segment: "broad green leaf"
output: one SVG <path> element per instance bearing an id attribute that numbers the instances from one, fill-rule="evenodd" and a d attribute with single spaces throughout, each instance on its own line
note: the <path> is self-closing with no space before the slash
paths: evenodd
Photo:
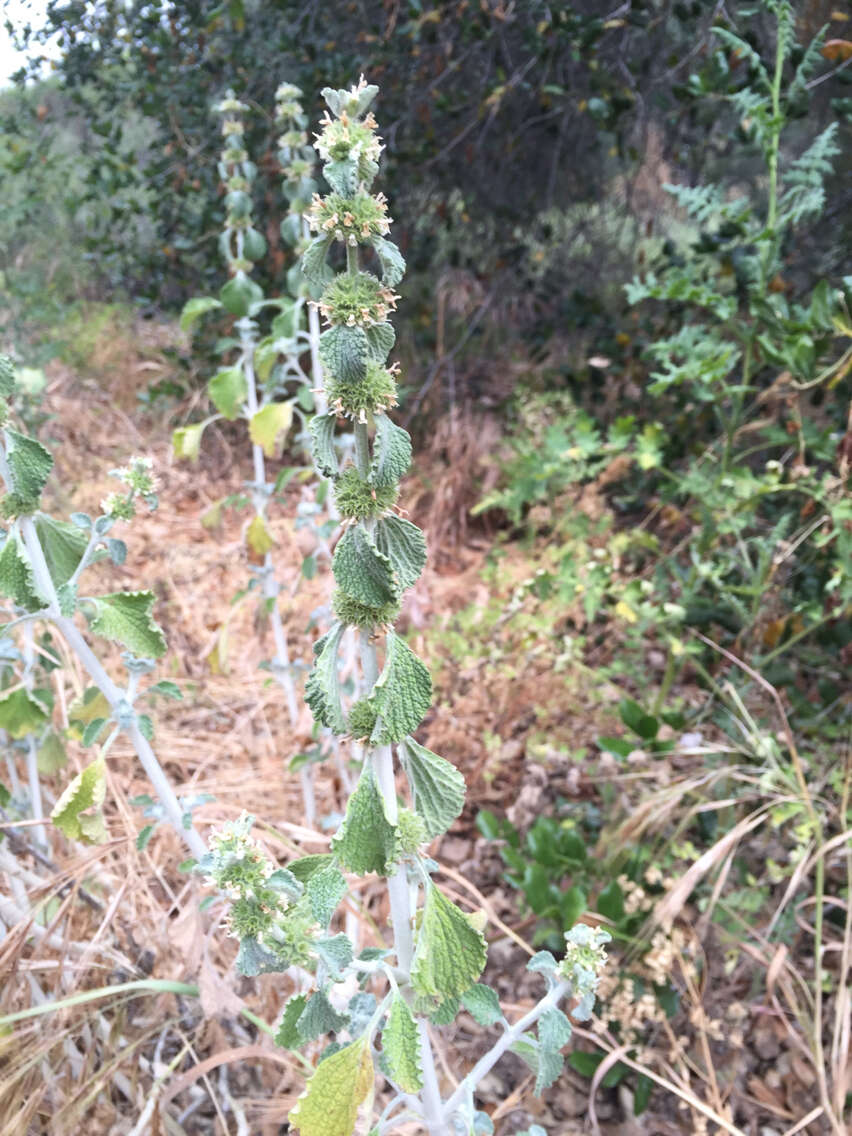
<path id="1" fill-rule="evenodd" d="M 427 890 L 421 926 L 417 936 L 411 976 L 412 985 L 418 994 L 428 999 L 443 1000 L 464 995 L 477 980 L 485 966 L 487 951 L 484 935 L 472 925 L 471 919 L 442 894 L 434 884 L 430 884 Z"/>
<path id="2" fill-rule="evenodd" d="M 324 478 L 335 478 L 339 471 L 339 464 L 333 440 L 335 431 L 336 419 L 334 413 L 323 415 L 316 415 L 311 420 L 309 426 L 312 454 L 317 473 Z"/>
<path id="3" fill-rule="evenodd" d="M 364 768 L 357 786 L 348 803 L 345 818 L 332 843 L 332 848 L 342 868 L 360 875 L 371 873 L 385 874 L 386 867 L 393 858 L 395 838 L 395 828 L 387 819 L 383 800 L 371 767 L 368 763 Z"/>
<path id="4" fill-rule="evenodd" d="M 249 426 L 250 439 L 253 443 L 261 446 L 267 458 L 275 457 L 279 441 L 289 430 L 292 423 L 293 415 L 292 404 L 288 402 L 273 402 L 268 404 L 260 410 L 250 419 Z"/>
<path id="5" fill-rule="evenodd" d="M 275 1043 L 283 1048 L 292 1049 L 299 1048 L 305 1043 L 305 1039 L 298 1030 L 297 1024 L 306 1006 L 307 998 L 306 994 L 299 994 L 290 999 L 286 1004 L 279 1024 L 274 1036 Z"/>
<path id="6" fill-rule="evenodd" d="M 48 515 L 41 514 L 35 518 L 34 523 L 54 585 L 59 588 L 69 580 L 79 565 L 88 544 L 88 536 L 82 529 L 71 523 L 56 520 Z"/>
<path id="7" fill-rule="evenodd" d="M 543 1049 L 540 1045 L 536 1054 L 536 1077 L 534 1089 L 534 1096 L 540 1096 L 545 1089 L 550 1087 L 560 1076 L 564 1067 L 564 1058 L 560 1052 L 550 1049 Z"/>
<path id="8" fill-rule="evenodd" d="M 328 235 L 320 235 L 313 238 L 302 255 L 301 264 L 302 272 L 310 284 L 317 285 L 322 285 L 334 274 L 325 259 L 333 238 Z"/>
<path id="9" fill-rule="evenodd" d="M 476 983 L 462 995 L 461 1002 L 478 1024 L 484 1027 L 489 1027 L 500 1021 L 503 1016 L 498 997 L 494 990 L 484 984 Z"/>
<path id="10" fill-rule="evenodd" d="M 96 687 L 88 687 L 83 693 L 71 703 L 68 709 L 69 726 L 66 732 L 68 736 L 78 741 L 82 739 L 85 727 L 98 718 L 103 719 L 109 718 L 112 712 L 112 708 L 103 693 Z"/>
<path id="11" fill-rule="evenodd" d="M 372 460 L 368 479 L 370 484 L 378 488 L 383 488 L 396 485 L 409 468 L 412 456 L 412 447 L 410 435 L 403 428 L 396 425 L 385 413 L 377 418 Z"/>
<path id="12" fill-rule="evenodd" d="M 392 631 L 387 634 L 385 664 L 368 699 L 378 717 L 370 739 L 373 744 L 390 744 L 401 740 L 418 726 L 431 705 L 432 689 L 431 678 L 426 667 L 401 638 Z"/>
<path id="13" fill-rule="evenodd" d="M 386 322 L 368 326 L 365 331 L 370 357 L 379 364 L 384 364 L 395 343 L 395 333 L 391 324 Z"/>
<path id="14" fill-rule="evenodd" d="M 539 1043 L 542 1049 L 561 1050 L 570 1040 L 572 1036 L 572 1026 L 567 1016 L 557 1008 L 546 1010 L 539 1019 L 538 1028 Z"/>
<path id="15" fill-rule="evenodd" d="M 12 738 L 19 739 L 33 733 L 39 732 L 49 719 L 50 715 L 49 710 L 39 698 L 22 686 L 11 692 L 0 696 L 0 729 L 5 729 Z"/>
<path id="16" fill-rule="evenodd" d="M 11 398 L 15 391 L 15 367 L 11 358 L 4 354 L 0 354 L 0 398 Z"/>
<path id="17" fill-rule="evenodd" d="M 265 384 L 268 380 L 273 368 L 281 353 L 277 341 L 270 335 L 261 340 L 255 349 L 254 356 L 254 361 L 256 376 L 259 381 Z"/>
<path id="18" fill-rule="evenodd" d="M 291 1111 L 288 1118 L 292 1126 L 304 1136 L 352 1136 L 360 1107 L 374 1089 L 374 1071 L 367 1038 L 363 1037 L 321 1061 L 309 1081 L 305 1092 Z"/>
<path id="19" fill-rule="evenodd" d="M 313 876 L 333 865 L 333 856 L 327 853 L 309 855 L 290 862 L 287 869 L 301 882 L 306 885 Z"/>
<path id="20" fill-rule="evenodd" d="M 327 633 L 314 643 L 314 665 L 308 677 L 305 687 L 305 700 L 310 707 L 316 721 L 338 734 L 346 734 L 347 724 L 342 710 L 337 657 L 339 647 L 345 628 L 342 623 L 336 622 Z"/>
<path id="21" fill-rule="evenodd" d="M 325 965 L 332 979 L 339 980 L 343 978 L 345 970 L 352 963 L 354 956 L 354 949 L 351 941 L 343 932 L 327 938 L 317 938 L 313 940 L 313 946 L 319 958 Z"/>
<path id="22" fill-rule="evenodd" d="M 420 1041 L 417 1025 L 407 1004 L 399 994 L 394 994 L 386 1026 L 382 1033 L 382 1049 L 384 1061 L 389 1076 L 396 1085 L 405 1092 L 418 1094 L 423 1083 L 420 1055 Z"/>
<path id="23" fill-rule="evenodd" d="M 334 377 L 348 383 L 360 382 L 365 378 L 367 361 L 371 354 L 370 345 L 366 331 L 359 327 L 349 327 L 341 325 L 331 327 L 321 334 L 319 347 L 321 362 Z"/>
<path id="24" fill-rule="evenodd" d="M 294 338 L 299 330 L 303 308 L 295 302 L 284 298 L 279 301 L 280 307 L 279 313 L 271 323 L 271 334 L 277 340 L 289 340 Z"/>
<path id="25" fill-rule="evenodd" d="M 10 599 L 19 606 L 30 612 L 35 611 L 47 606 L 47 600 L 40 597 L 36 591 L 31 564 L 18 531 L 15 527 L 7 536 L 0 552 L 0 593 Z"/>
<path id="26" fill-rule="evenodd" d="M 257 558 L 262 559 L 274 546 L 275 542 L 269 530 L 264 517 L 260 514 L 255 514 L 246 531 L 246 545 Z"/>
<path id="27" fill-rule="evenodd" d="M 412 586 L 420 576 L 426 561 L 426 542 L 422 532 L 415 524 L 393 514 L 377 519 L 374 535 L 376 545 L 380 552 L 390 559 L 400 591 Z"/>
<path id="28" fill-rule="evenodd" d="M 251 936 L 245 936 L 241 941 L 235 964 L 237 972 L 248 977 L 254 977 L 266 973 L 279 973 L 287 970 L 290 965 L 290 960 L 278 957 L 259 943 L 257 939 Z"/>
<path id="29" fill-rule="evenodd" d="M 460 771 L 449 762 L 409 737 L 405 737 L 399 745 L 399 758 L 411 786 L 415 811 L 423 820 L 427 835 L 430 839 L 443 834 L 461 813 L 464 804 L 466 787 L 464 778 Z"/>
<path id="30" fill-rule="evenodd" d="M 232 421 L 237 419 L 241 408 L 247 396 L 247 386 L 245 376 L 241 367 L 234 366 L 220 370 L 210 380 L 208 384 L 208 394 L 215 407 L 227 420 Z"/>
<path id="31" fill-rule="evenodd" d="M 173 453 L 176 458 L 197 461 L 199 456 L 202 436 L 208 422 L 206 421 L 178 428 L 173 431 L 172 437 Z"/>
<path id="32" fill-rule="evenodd" d="M 37 751 L 37 766 L 39 774 L 49 776 L 57 772 L 67 764 L 67 754 L 61 737 L 52 729 L 47 733 Z"/>
<path id="33" fill-rule="evenodd" d="M 560 1050 L 567 1044 L 572 1035 L 571 1023 L 563 1012 L 557 1008 L 546 1010 L 539 1020 L 538 1027 L 538 1064 L 534 1094 L 538 1096 L 558 1078 L 562 1071 L 564 1063 Z"/>
<path id="34" fill-rule="evenodd" d="M 220 289 L 220 300 L 227 310 L 239 318 L 245 317 L 249 312 L 252 305 L 263 300 L 263 290 L 257 283 L 250 279 L 243 272 L 239 272 Z"/>
<path id="35" fill-rule="evenodd" d="M 102 811 L 106 790 L 106 763 L 101 757 L 75 777 L 62 794 L 51 813 L 51 820 L 69 840 L 79 840 L 85 843 L 100 843 L 107 837 Z"/>
<path id="36" fill-rule="evenodd" d="M 185 332 L 190 332 L 194 325 L 201 316 L 209 311 L 223 307 L 221 302 L 213 297 L 194 297 L 187 301 L 182 310 L 180 318 L 180 329 Z"/>
<path id="37" fill-rule="evenodd" d="M 21 501 L 36 505 L 53 467 L 53 458 L 49 451 L 35 439 L 6 428 L 5 432 L 8 463 L 12 474 L 14 492 Z"/>
<path id="38" fill-rule="evenodd" d="M 333 190 L 345 197 L 351 196 L 357 190 L 358 180 L 358 162 L 351 159 L 340 159 L 323 164 L 323 175 Z"/>
<path id="39" fill-rule="evenodd" d="M 332 1006 L 324 990 L 320 989 L 311 996 L 297 1023 L 297 1030 L 305 1041 L 313 1040 L 330 1033 L 336 1033 L 345 1028 L 349 1020 L 347 1015 L 338 1013 Z"/>
<path id="40" fill-rule="evenodd" d="M 166 641 L 161 629 L 153 619 L 152 611 L 156 598 L 152 591 L 110 593 L 97 597 L 89 597 L 86 602 L 94 605 L 95 612 L 90 618 L 90 626 L 94 632 L 123 645 L 137 656 L 159 658 L 166 652 Z"/>
<path id="41" fill-rule="evenodd" d="M 381 266 L 383 283 L 392 289 L 402 278 L 406 269 L 406 263 L 398 248 L 392 241 L 380 236 L 374 236 L 371 241 Z"/>
<path id="42" fill-rule="evenodd" d="M 344 593 L 359 602 L 376 608 L 396 599 L 398 594 L 390 559 L 379 551 L 361 524 L 349 527 L 338 542 L 334 553 L 332 565 L 335 581 Z"/>
<path id="43" fill-rule="evenodd" d="M 313 917 L 323 928 L 328 926 L 346 890 L 346 882 L 344 876 L 335 866 L 331 865 L 311 876 L 305 888 Z"/>

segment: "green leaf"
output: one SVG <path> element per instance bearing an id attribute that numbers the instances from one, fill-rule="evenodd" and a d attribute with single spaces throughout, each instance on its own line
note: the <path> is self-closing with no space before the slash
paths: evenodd
<path id="1" fill-rule="evenodd" d="M 496 992 L 487 985 L 476 983 L 462 995 L 461 1002 L 479 1025 L 485 1027 L 489 1027 L 497 1023 L 504 1017 Z"/>
<path id="2" fill-rule="evenodd" d="M 596 905 L 597 912 L 614 923 L 619 922 L 624 916 L 625 912 L 623 892 L 617 880 L 612 880 L 599 894 Z"/>
<path id="3" fill-rule="evenodd" d="M 237 972 L 248 977 L 255 977 L 264 973 L 284 972 L 290 965 L 289 961 L 278 957 L 261 945 L 254 936 L 245 936 L 241 941 L 235 964 Z"/>
<path id="4" fill-rule="evenodd" d="M 342 868 L 360 875 L 371 873 L 385 874 L 386 867 L 393 858 L 395 838 L 395 828 L 387 819 L 383 800 L 372 768 L 368 763 L 363 770 L 357 786 L 348 803 L 344 821 L 332 841 L 332 848 Z"/>
<path id="5" fill-rule="evenodd" d="M 81 744 L 86 748 L 90 747 L 97 739 L 106 723 L 106 719 L 100 718 L 96 718 L 87 725 L 83 733 Z"/>
<path id="6" fill-rule="evenodd" d="M 224 285 L 220 292 L 220 299 L 225 308 L 232 314 L 239 318 L 247 316 L 252 305 L 263 300 L 263 290 L 257 283 L 247 277 L 245 273 L 239 272 Z"/>
<path id="7" fill-rule="evenodd" d="M 425 665 L 396 633 L 391 631 L 387 634 L 385 664 L 368 699 L 378 717 L 370 739 L 373 745 L 390 744 L 401 740 L 418 726 L 431 705 L 432 689 L 431 677 Z"/>
<path id="8" fill-rule="evenodd" d="M 271 402 L 254 414 L 249 423 L 249 433 L 252 442 L 261 446 L 267 458 L 272 458 L 276 456 L 279 439 L 289 431 L 293 418 L 293 411 L 291 402 Z"/>
<path id="9" fill-rule="evenodd" d="M 354 956 L 354 949 L 351 941 L 343 932 L 331 937 L 313 939 L 313 946 L 319 958 L 325 965 L 332 979 L 339 980 L 343 978 L 346 968 L 352 963 Z"/>
<path id="10" fill-rule="evenodd" d="M 544 1050 L 561 1050 L 570 1040 L 572 1036 L 572 1026 L 566 1015 L 557 1008 L 546 1010 L 541 1016 L 538 1025 L 538 1036 L 540 1047 Z"/>
<path id="11" fill-rule="evenodd" d="M 5 729 L 13 739 L 19 739 L 33 733 L 39 732 L 49 719 L 50 713 L 42 701 L 26 688 L 21 687 L 0 697 L 0 729 Z"/>
<path id="12" fill-rule="evenodd" d="M 564 1058 L 560 1052 L 550 1049 L 545 1050 L 540 1047 L 537 1053 L 537 1060 L 536 1077 L 534 1089 L 534 1096 L 540 1096 L 544 1090 L 552 1085 L 560 1076 L 564 1067 Z"/>
<path id="13" fill-rule="evenodd" d="M 380 236 L 374 236 L 371 241 L 381 266 L 383 283 L 392 289 L 402 278 L 406 269 L 406 263 L 397 246 L 392 242 Z"/>
<path id="14" fill-rule="evenodd" d="M 48 605 L 47 600 L 40 597 L 36 592 L 31 563 L 16 527 L 9 532 L 0 552 L 0 593 L 12 600 L 17 605 L 30 612 L 38 610 Z"/>
<path id="15" fill-rule="evenodd" d="M 246 379 L 241 367 L 235 366 L 218 371 L 210 380 L 208 384 L 208 394 L 215 407 L 227 420 L 232 421 L 238 418 L 241 407 L 247 396 L 247 388 Z"/>
<path id="16" fill-rule="evenodd" d="M 311 996 L 297 1023 L 297 1029 L 305 1041 L 310 1041 L 330 1033 L 336 1033 L 345 1028 L 349 1020 L 347 1015 L 338 1013 L 332 1006 L 324 990 L 320 989 Z"/>
<path id="17" fill-rule="evenodd" d="M 299 994 L 290 999 L 286 1004 L 279 1024 L 274 1036 L 275 1044 L 287 1049 L 299 1049 L 306 1041 L 297 1028 L 297 1024 L 306 1006 L 307 998 L 306 994 Z"/>
<path id="18" fill-rule="evenodd" d="M 292 1126 L 304 1136 L 351 1136 L 354 1130 L 360 1106 L 372 1092 L 374 1083 L 374 1071 L 367 1038 L 363 1037 L 321 1061 L 308 1082 L 306 1090 L 290 1113 L 288 1118 Z"/>
<path id="19" fill-rule="evenodd" d="M 466 792 L 465 780 L 461 772 L 448 761 L 420 744 L 410 737 L 405 737 L 399 745 L 399 758 L 411 786 L 415 811 L 423 820 L 427 835 L 431 839 L 443 834 L 462 811 Z"/>
<path id="20" fill-rule="evenodd" d="M 344 593 L 359 602 L 377 608 L 396 599 L 398 594 L 391 560 L 379 551 L 363 526 L 359 524 L 348 528 L 338 542 L 333 556 L 332 567 L 335 581 Z"/>
<path id="21" fill-rule="evenodd" d="M 179 323 L 182 332 L 190 332 L 194 325 L 200 317 L 209 311 L 223 307 L 221 302 L 213 297 L 194 297 L 187 301 L 182 310 Z"/>
<path id="22" fill-rule="evenodd" d="M 365 333 L 370 357 L 379 364 L 384 364 L 395 343 L 395 333 L 391 324 L 387 322 L 370 325 L 365 329 Z"/>
<path id="23" fill-rule="evenodd" d="M 152 685 L 145 693 L 148 695 L 160 695 L 167 698 L 175 700 L 182 700 L 183 696 L 180 688 L 177 684 L 170 680 L 160 680 Z"/>
<path id="24" fill-rule="evenodd" d="M 307 884 L 313 876 L 333 865 L 333 856 L 327 853 L 308 855 L 291 862 L 288 866 L 288 870 L 303 884 Z"/>
<path id="25" fill-rule="evenodd" d="M 323 928 L 328 927 L 332 917 L 346 891 L 346 882 L 342 873 L 335 866 L 330 865 L 310 877 L 306 885 L 306 892 L 313 917 Z"/>
<path id="26" fill-rule="evenodd" d="M 359 327 L 349 327 L 340 325 L 329 328 L 320 337 L 319 351 L 322 363 L 334 377 L 348 383 L 360 382 L 365 378 L 367 361 L 371 354 L 370 344 L 366 331 Z"/>
<path id="27" fill-rule="evenodd" d="M 37 751 L 37 766 L 39 774 L 49 776 L 57 772 L 67 764 L 67 755 L 63 739 L 52 729 L 46 734 Z"/>
<path id="28" fill-rule="evenodd" d="M 420 1041 L 417 1025 L 407 1004 L 399 994 L 394 994 L 386 1025 L 382 1033 L 382 1049 L 384 1061 L 389 1077 L 404 1092 L 416 1094 L 422 1089 L 423 1081 L 420 1054 Z"/>
<path id="29" fill-rule="evenodd" d="M 41 514 L 33 521 L 54 585 L 58 589 L 71 578 L 79 565 L 88 545 L 88 535 L 75 524 L 56 520 L 46 514 Z"/>
<path id="30" fill-rule="evenodd" d="M 320 235 L 313 238 L 303 253 L 301 261 L 301 268 L 304 275 L 310 284 L 320 286 L 329 280 L 333 274 L 331 269 L 326 260 L 327 253 L 333 237 L 325 235 Z"/>
<path id="31" fill-rule="evenodd" d="M 264 385 L 268 380 L 273 368 L 281 353 L 278 342 L 270 335 L 261 340 L 255 348 L 254 357 L 254 362 L 256 377 Z"/>
<path id="32" fill-rule="evenodd" d="M 11 358 L 4 354 L 0 354 L 0 398 L 11 398 L 15 391 L 15 369 L 14 364 Z"/>
<path id="33" fill-rule="evenodd" d="M 321 476 L 327 478 L 335 478 L 339 471 L 339 464 L 333 440 L 336 426 L 336 415 L 330 414 L 314 416 L 310 422 L 309 429 L 311 436 L 311 446 L 314 463 L 317 473 Z"/>
<path id="34" fill-rule="evenodd" d="M 395 486 L 410 467 L 412 455 L 411 437 L 403 428 L 396 425 L 385 413 L 377 418 L 372 460 L 368 480 L 370 484 L 378 488 Z"/>
<path id="35" fill-rule="evenodd" d="M 36 440 L 11 429 L 7 428 L 5 432 L 8 463 L 12 474 L 14 492 L 21 501 L 35 506 L 47 481 L 53 466 L 53 458 L 49 451 Z"/>
<path id="36" fill-rule="evenodd" d="M 201 440 L 204 430 L 208 424 L 208 420 L 178 428 L 173 431 L 172 438 L 173 452 L 176 459 L 187 459 L 194 462 L 199 458 Z"/>
<path id="37" fill-rule="evenodd" d="M 323 175 L 328 182 L 334 192 L 346 197 L 350 196 L 356 191 L 358 183 L 358 162 L 349 158 L 327 162 L 323 167 Z"/>
<path id="38" fill-rule="evenodd" d="M 375 543 L 379 551 L 390 559 L 400 591 L 412 586 L 419 577 L 425 565 L 427 552 L 425 538 L 421 530 L 413 523 L 393 514 L 377 519 L 374 533 Z"/>
<path id="39" fill-rule="evenodd" d="M 342 623 L 336 622 L 325 635 L 315 642 L 313 648 L 315 656 L 314 665 L 308 677 L 305 688 L 305 699 L 311 709 L 315 719 L 322 725 L 341 735 L 347 733 L 347 723 L 342 711 L 337 656 L 340 643 L 345 627 Z"/>
<path id="40" fill-rule="evenodd" d="M 86 602 L 95 605 L 95 614 L 89 618 L 92 631 L 108 639 L 122 644 L 137 656 L 159 658 L 166 652 L 166 641 L 161 629 L 153 619 L 152 611 L 156 598 L 152 591 L 114 593 L 88 598 Z"/>
<path id="41" fill-rule="evenodd" d="M 75 777 L 62 794 L 51 813 L 51 819 L 56 827 L 70 840 L 77 840 L 87 843 L 99 843 L 106 839 L 106 831 L 102 811 L 106 790 L 106 763 L 101 757 Z"/>
<path id="42" fill-rule="evenodd" d="M 442 1000 L 463 996 L 476 981 L 484 968 L 486 962 L 487 950 L 484 936 L 473 925 L 469 917 L 444 896 L 434 884 L 430 884 L 427 890 L 421 926 L 418 933 L 412 965 L 411 980 L 415 991 L 424 998 Z"/>

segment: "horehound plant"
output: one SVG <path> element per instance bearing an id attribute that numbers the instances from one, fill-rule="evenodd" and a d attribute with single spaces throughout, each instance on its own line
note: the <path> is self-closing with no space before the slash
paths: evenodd
<path id="1" fill-rule="evenodd" d="M 225 184 L 227 213 L 220 245 L 231 276 L 218 297 L 195 297 L 183 308 L 182 325 L 186 330 L 205 312 L 222 308 L 237 318 L 234 327 L 238 340 L 226 339 L 225 346 L 238 351 L 236 360 L 216 373 L 208 382 L 208 394 L 216 412 L 200 423 L 177 429 L 173 437 L 176 456 L 197 459 L 204 428 L 218 419 L 246 421 L 254 475 L 247 485 L 253 515 L 245 534 L 254 577 L 250 587 L 259 589 L 262 607 L 271 627 L 275 651 L 267 665 L 283 693 L 292 729 L 299 730 L 298 661 L 292 658 L 279 602 L 282 586 L 276 575 L 273 537 L 268 524 L 268 506 L 287 477 L 299 471 L 289 469 L 274 483 L 269 482 L 267 465 L 297 420 L 307 447 L 307 418 L 314 409 L 322 375 L 319 357 L 319 324 L 316 310 L 307 303 L 307 290 L 296 263 L 287 278 L 292 297 L 267 298 L 250 275 L 256 262 L 266 254 L 267 242 L 253 224 L 250 190 L 257 170 L 245 149 L 243 116 L 249 108 L 230 92 L 215 108 L 223 117 L 224 147 L 218 169 Z M 298 248 L 308 234 L 306 212 L 314 186 L 312 154 L 304 130 L 307 121 L 295 87 L 284 83 L 277 93 L 276 124 L 281 131 L 278 153 L 289 211 L 281 226 L 282 239 Z M 295 525 L 312 531 L 316 549 L 303 561 L 303 574 L 312 576 L 319 555 L 330 557 L 328 539 L 336 523 L 325 514 L 325 491 L 300 502 Z M 306 753 L 297 755 L 307 824 L 314 824 L 316 812 L 312 762 L 330 756 L 327 736 Z M 267 306 L 278 310 L 268 335 L 260 336 L 258 320 Z M 309 374 L 300 363 L 306 354 L 311 360 Z"/>
<path id="2" fill-rule="evenodd" d="M 171 682 L 156 683 L 140 691 L 140 678 L 154 669 L 153 660 L 166 652 L 165 637 L 151 615 L 156 596 L 150 591 L 117 592 L 92 596 L 80 593 L 81 578 L 89 567 L 106 556 L 119 565 L 126 559 L 125 543 L 109 534 L 117 523 L 132 519 L 140 500 L 150 507 L 156 507 L 156 486 L 149 458 L 136 458 L 114 474 L 123 487 L 103 500 L 99 517 L 73 513 L 70 522 L 54 518 L 41 508 L 40 500 L 53 466 L 53 456 L 39 441 L 11 427 L 16 375 L 10 360 L 0 356 L 0 476 L 6 491 L 0 506 L 6 526 L 0 550 L 0 594 L 7 598 L 9 620 L 2 628 L 4 639 L 19 631 L 23 638 L 21 682 L 0 695 L 0 728 L 15 736 L 45 737 L 53 715 L 49 691 L 33 688 L 33 624 L 47 623 L 60 637 L 94 685 L 86 691 L 77 710 L 69 706 L 69 716 L 83 723 L 82 743 L 92 745 L 104 729 L 109 731 L 98 758 L 73 779 L 52 810 L 51 819 L 70 838 L 91 842 L 105 836 L 101 809 L 106 789 L 104 755 L 121 731 L 127 735 L 158 798 L 152 816 L 168 820 L 180 834 L 195 859 L 205 852 L 205 844 L 191 822 L 192 800 L 179 800 L 151 745 L 153 723 L 136 705 L 143 697 L 180 694 Z M 124 687 L 111 678 L 73 619 L 77 612 L 84 614 L 91 632 L 126 648 L 122 657 L 128 676 Z M 43 820 L 33 765 L 32 745 L 27 748 L 34 818 Z"/>
<path id="3" fill-rule="evenodd" d="M 370 193 L 382 149 L 369 108 L 378 90 L 362 81 L 351 90 L 324 90 L 328 110 L 316 143 L 332 193 L 315 200 L 310 217 L 318 233 L 302 257 L 307 279 L 324 285 L 319 307 L 329 326 L 319 341 L 330 411 L 311 422 L 317 470 L 332 482 L 344 529 L 333 556 L 335 623 L 317 643 L 306 695 L 317 721 L 363 747 L 363 770 L 329 854 L 304 856 L 281 869 L 249 835 L 253 818 L 244 815 L 214 836 L 201 868 L 230 901 L 229 927 L 240 943 L 236 967 L 246 975 L 282 970 L 295 963 L 315 973 L 315 990 L 289 998 L 275 1036 L 280 1045 L 295 1049 L 330 1037 L 289 1121 L 305 1136 L 349 1136 L 360 1122 L 376 1136 L 411 1120 L 431 1134 L 493 1132 L 492 1120 L 475 1103 L 477 1086 L 509 1048 L 531 1065 L 539 1094 L 558 1078 L 572 1028 L 565 1009 L 581 1019 L 590 1016 L 608 932 L 580 924 L 568 932 L 562 961 L 542 950 L 528 964 L 546 982 L 546 993 L 531 1010 L 510 1025 L 493 990 L 479 982 L 487 952 L 481 916 L 465 913 L 433 882 L 440 869 L 424 850 L 462 811 L 466 786 L 458 769 L 411 737 L 430 707 L 430 673 L 393 627 L 403 594 L 425 567 L 426 549 L 422 532 L 395 511 L 400 479 L 411 461 L 411 439 L 386 413 L 396 404 L 396 371 L 385 364 L 395 338 L 388 316 L 397 299 L 392 290 L 404 273 L 404 260 L 389 239 L 385 198 Z M 351 940 L 331 926 L 347 888 L 345 873 L 379 876 L 385 883 L 390 911 L 390 941 L 356 955 Z M 451 1024 L 463 1006 L 482 1027 L 500 1027 L 499 1038 L 447 1096 L 441 1089 L 434 1057 L 431 1029 Z M 336 660 L 347 627 L 359 635 L 361 696 L 345 705 Z M 355 463 L 340 465 L 332 440 L 339 417 L 354 423 Z M 337 243 L 345 248 L 346 269 L 334 276 L 326 260 Z M 374 254 L 382 278 L 358 266 L 361 251 Z M 376 1106 L 376 1070 L 389 1090 Z M 397 772 L 404 773 L 406 805 L 397 796 Z"/>

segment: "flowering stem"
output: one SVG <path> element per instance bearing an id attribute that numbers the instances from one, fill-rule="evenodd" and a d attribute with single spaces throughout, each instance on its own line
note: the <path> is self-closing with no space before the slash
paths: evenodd
<path id="1" fill-rule="evenodd" d="M 472 1095 L 476 1086 L 481 1082 L 503 1055 L 547 1010 L 556 1008 L 560 1002 L 571 991 L 571 984 L 560 980 L 548 992 L 531 1010 L 505 1031 L 493 1046 L 476 1064 L 464 1078 L 444 1106 L 444 1116 L 448 1121 L 455 1110 L 462 1106 Z"/>

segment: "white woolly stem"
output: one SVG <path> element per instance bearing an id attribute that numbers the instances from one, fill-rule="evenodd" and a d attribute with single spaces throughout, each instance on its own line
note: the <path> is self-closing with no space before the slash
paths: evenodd
<path id="1" fill-rule="evenodd" d="M 513 1026 L 507 1028 L 490 1050 L 481 1058 L 464 1078 L 444 1106 L 443 1111 L 444 1118 L 449 1121 L 454 1111 L 462 1106 L 468 1098 L 472 1098 L 475 1088 L 483 1080 L 498 1061 L 547 1010 L 555 1008 L 570 993 L 571 987 L 570 983 L 560 981 L 526 1014 L 519 1019 Z"/>
<path id="2" fill-rule="evenodd" d="M 19 522 L 21 536 L 30 558 L 36 590 L 47 601 L 48 607 L 42 615 L 56 626 L 91 678 L 114 711 L 124 700 L 124 694 L 114 683 L 71 619 L 62 616 L 57 594 L 32 517 L 23 515 Z M 142 734 L 134 718 L 127 732 L 148 778 L 169 820 L 197 859 L 206 852 L 206 846 L 200 835 L 194 828 L 186 829 L 183 823 L 184 814 L 168 778 L 148 741 Z M 14 480 L 7 462 L 5 448 L 0 448 L 0 475 L 10 491 L 14 491 Z"/>
<path id="3" fill-rule="evenodd" d="M 268 605 L 276 656 L 272 659 L 272 672 L 284 695 L 291 726 L 295 732 L 300 719 L 296 689 L 292 676 L 288 644 L 278 601 L 280 587 L 274 573 L 274 563 L 271 553 L 265 553 L 262 569 L 262 594 Z M 255 346 L 252 321 L 247 318 L 238 321 L 241 341 L 241 355 L 240 362 L 246 381 L 248 415 L 250 419 L 258 412 L 259 403 L 253 357 Z M 257 515 L 265 518 L 267 503 L 267 485 L 264 453 L 260 445 L 252 442 L 252 455 L 255 484 L 252 493 L 252 503 Z M 306 825 L 313 826 L 316 818 L 316 801 L 312 766 L 306 765 L 299 771 Z"/>
<path id="4" fill-rule="evenodd" d="M 41 788 L 38 767 L 36 738 L 31 732 L 27 737 L 27 748 L 26 761 L 32 814 L 34 819 L 43 820 L 44 814 Z M 24 670 L 23 681 L 27 690 L 31 692 L 33 685 L 33 672 L 35 664 L 35 655 L 32 623 L 27 622 L 22 627 Z M 33 836 L 35 843 L 43 848 L 47 848 L 47 838 L 45 826 L 40 824 L 33 828 Z"/>
<path id="5" fill-rule="evenodd" d="M 20 532 L 31 562 L 36 589 L 50 604 L 44 615 L 55 625 L 94 683 L 101 691 L 112 709 L 116 711 L 125 700 L 125 695 L 109 676 L 81 633 L 71 619 L 61 615 L 58 598 L 32 518 L 26 515 L 20 519 Z M 150 744 L 141 732 L 135 717 L 126 731 L 149 780 L 170 822 L 188 846 L 194 857 L 199 858 L 206 852 L 206 845 L 197 830 L 184 828 L 184 812 L 169 780 Z"/>

